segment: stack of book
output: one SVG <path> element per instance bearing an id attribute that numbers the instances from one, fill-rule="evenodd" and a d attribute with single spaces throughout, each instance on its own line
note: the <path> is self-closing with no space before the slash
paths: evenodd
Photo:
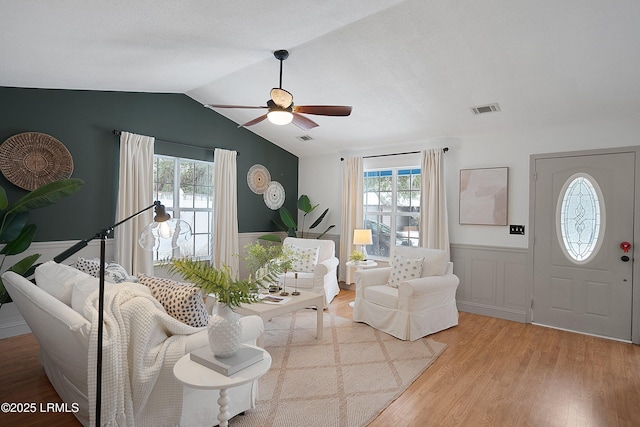
<path id="1" fill-rule="evenodd" d="M 263 359 L 263 350 L 245 345 L 241 345 L 237 352 L 233 355 L 225 358 L 214 356 L 209 346 L 200 348 L 190 353 L 190 359 L 195 362 L 224 375 L 229 376 L 258 362 Z"/>

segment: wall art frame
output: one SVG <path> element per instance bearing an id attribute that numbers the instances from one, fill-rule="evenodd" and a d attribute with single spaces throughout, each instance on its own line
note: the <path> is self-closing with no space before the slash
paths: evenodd
<path id="1" fill-rule="evenodd" d="M 485 225 L 506 226 L 508 222 L 508 167 L 494 167 L 496 168 L 460 169 L 459 214 L 459 224 L 464 225 Z"/>

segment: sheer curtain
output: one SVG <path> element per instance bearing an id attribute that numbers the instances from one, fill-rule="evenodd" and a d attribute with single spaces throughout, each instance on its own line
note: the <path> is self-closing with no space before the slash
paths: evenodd
<path id="1" fill-rule="evenodd" d="M 348 260 L 353 248 L 353 230 L 357 228 L 362 228 L 363 224 L 363 161 L 362 157 L 345 158 L 343 162 L 342 203 L 340 244 L 340 252 L 339 256 L 341 267 L 339 270 L 339 279 L 344 280 L 347 284 L 352 283 L 351 273 L 345 264 Z"/>
<path id="2" fill-rule="evenodd" d="M 239 271 L 239 262 L 238 257 L 239 251 L 237 209 L 237 152 L 215 148 L 214 154 L 214 193 L 212 235 L 212 262 L 215 267 L 219 268 L 225 265 L 230 267 L 235 277 Z"/>
<path id="3" fill-rule="evenodd" d="M 422 177 L 421 188 L 420 242 L 422 247 L 439 249 L 443 249 L 449 252 L 450 250 L 444 174 L 444 162 L 442 149 L 434 149 L 422 151 L 421 172 Z"/>
<path id="4" fill-rule="evenodd" d="M 153 204 L 153 177 L 154 137 L 144 136 L 126 132 L 122 132 L 120 136 L 120 157 L 118 195 L 116 215 L 116 223 L 137 212 Z M 153 210 L 149 210 L 114 228 L 115 246 L 115 261 L 122 266 L 131 274 L 143 273 L 149 275 L 153 275 L 153 253 L 141 248 L 138 243 L 139 234 L 153 219 Z"/>

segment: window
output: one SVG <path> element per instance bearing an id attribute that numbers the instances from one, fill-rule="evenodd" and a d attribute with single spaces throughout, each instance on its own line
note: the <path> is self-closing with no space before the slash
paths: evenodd
<path id="1" fill-rule="evenodd" d="M 560 194 L 558 202 L 557 219 L 558 237 L 560 241 L 560 246 L 567 257 L 572 261 L 578 264 L 586 263 L 597 253 L 602 241 L 601 237 L 604 231 L 604 213 L 603 198 L 597 182 L 590 175 L 579 173 L 569 178 Z"/>
<path id="2" fill-rule="evenodd" d="M 364 227 L 372 230 L 373 244 L 367 247 L 367 253 L 372 256 L 383 257 L 389 257 L 391 247 L 396 245 L 419 246 L 420 200 L 420 187 L 421 177 L 419 168 L 388 168 L 377 170 L 367 170 L 364 174 Z"/>
<path id="3" fill-rule="evenodd" d="M 172 256 L 191 256 L 204 259 L 210 259 L 212 251 L 211 245 L 213 194 L 213 162 L 209 162 L 159 155 L 154 155 L 154 190 L 155 200 L 159 200 L 166 207 L 167 211 L 172 217 L 184 220 L 191 226 L 193 236 L 186 246 L 172 250 L 168 245 L 162 245 L 154 255 L 154 261 L 165 259 Z"/>

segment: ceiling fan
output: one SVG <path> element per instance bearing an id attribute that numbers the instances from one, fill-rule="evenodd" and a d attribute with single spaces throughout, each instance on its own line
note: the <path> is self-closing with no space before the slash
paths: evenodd
<path id="1" fill-rule="evenodd" d="M 207 104 L 204 106 L 211 109 L 222 108 L 263 109 L 270 110 L 265 114 L 238 126 L 239 127 L 246 127 L 254 125 L 268 119 L 271 123 L 279 125 L 285 125 L 291 123 L 304 130 L 308 130 L 318 126 L 314 121 L 301 114 L 308 114 L 330 116 L 349 116 L 352 110 L 351 106 L 314 105 L 300 106 L 293 105 L 293 95 L 282 88 L 282 73 L 283 61 L 287 59 L 289 55 L 288 50 L 278 50 L 274 52 L 274 57 L 280 61 L 280 72 L 279 87 L 271 89 L 270 98 L 265 106 L 250 106 Z"/>

